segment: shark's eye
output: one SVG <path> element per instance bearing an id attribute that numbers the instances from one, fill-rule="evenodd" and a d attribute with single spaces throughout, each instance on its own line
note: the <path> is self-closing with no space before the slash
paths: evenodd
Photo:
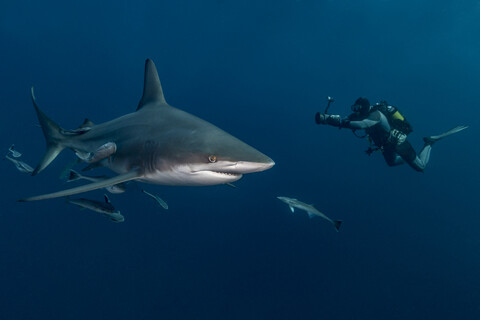
<path id="1" fill-rule="evenodd" d="M 213 163 L 217 162 L 217 157 L 214 155 L 210 155 L 208 158 L 208 159 L 210 163 Z"/>

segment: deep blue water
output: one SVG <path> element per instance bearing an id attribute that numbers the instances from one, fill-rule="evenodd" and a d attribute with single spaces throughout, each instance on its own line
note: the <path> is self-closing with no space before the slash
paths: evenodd
<path id="1" fill-rule="evenodd" d="M 31 104 L 29 89 L 34 84 L 38 102 L 45 112 L 65 128 L 76 128 L 86 116 L 98 124 L 135 110 L 142 91 L 145 58 L 154 59 L 169 104 L 206 119 L 272 157 L 277 165 L 269 171 L 246 175 L 234 189 L 225 186 L 203 187 L 174 187 L 143 185 L 166 200 L 171 208 L 167 212 L 140 193 L 138 186 L 111 198 L 127 220 L 118 225 L 93 212 L 81 211 L 59 199 L 17 204 L 17 198 L 67 188 L 57 176 L 74 154 L 65 150 L 47 169 L 34 178 L 19 172 L 7 161 L 1 161 L 2 187 L 0 221 L 0 319 L 480 319 L 480 208 L 478 197 L 480 180 L 479 157 L 480 1 L 335 1 L 181 1 L 19 1 L 0 4 L 0 62 L 1 147 L 4 151 L 14 142 L 28 164 L 36 165 L 45 150 L 44 140 Z M 388 168 L 380 154 L 366 155 L 367 142 L 356 138 L 347 130 L 316 126 L 313 115 L 325 108 L 327 94 L 336 98 L 329 112 L 346 115 L 355 98 L 366 95 L 372 103 L 382 98 L 399 107 L 415 129 L 408 139 L 418 151 L 425 135 L 436 134 L 461 123 L 471 128 L 436 144 L 427 170 L 420 174 L 405 166 Z M 302 212 L 293 214 L 275 197 L 279 195 L 296 197 L 345 222 L 338 234 L 322 218 L 310 219 Z M 83 195 L 99 199 L 104 191 L 96 191 Z"/>

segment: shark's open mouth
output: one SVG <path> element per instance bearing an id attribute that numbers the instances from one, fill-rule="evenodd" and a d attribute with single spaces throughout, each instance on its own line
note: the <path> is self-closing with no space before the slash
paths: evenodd
<path id="1" fill-rule="evenodd" d="M 237 177 L 242 176 L 242 174 L 238 173 L 225 172 L 217 171 L 208 171 L 216 174 L 226 175 L 228 176 Z"/>
<path id="2" fill-rule="evenodd" d="M 184 181 L 184 185 L 207 185 L 222 184 L 236 181 L 242 178 L 244 174 L 240 173 L 231 172 L 208 170 L 201 170 L 197 171 L 191 172 L 191 176 L 187 178 L 189 179 Z"/>

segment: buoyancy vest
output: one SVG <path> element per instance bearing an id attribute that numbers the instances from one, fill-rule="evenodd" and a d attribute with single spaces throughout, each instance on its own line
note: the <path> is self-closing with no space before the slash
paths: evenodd
<path id="1" fill-rule="evenodd" d="M 374 106 L 373 105 L 373 110 L 377 110 L 381 112 L 387 119 L 392 129 L 395 129 L 407 135 L 411 133 L 414 130 L 410 124 L 400 112 L 397 107 L 390 105 L 385 101 L 381 101 Z"/>

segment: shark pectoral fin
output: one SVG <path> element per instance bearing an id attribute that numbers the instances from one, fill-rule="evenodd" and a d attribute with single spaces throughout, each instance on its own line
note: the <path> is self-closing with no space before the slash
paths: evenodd
<path id="1" fill-rule="evenodd" d="M 21 199 L 17 201 L 21 202 L 25 202 L 55 198 L 67 196 L 85 192 L 107 187 L 124 182 L 137 179 L 143 174 L 138 168 L 127 173 L 119 175 L 115 177 L 101 181 L 69 189 L 48 194 L 47 194 Z"/>
<path id="2" fill-rule="evenodd" d="M 294 212 L 294 207 L 290 205 L 289 206 L 289 207 L 292 213 Z"/>

